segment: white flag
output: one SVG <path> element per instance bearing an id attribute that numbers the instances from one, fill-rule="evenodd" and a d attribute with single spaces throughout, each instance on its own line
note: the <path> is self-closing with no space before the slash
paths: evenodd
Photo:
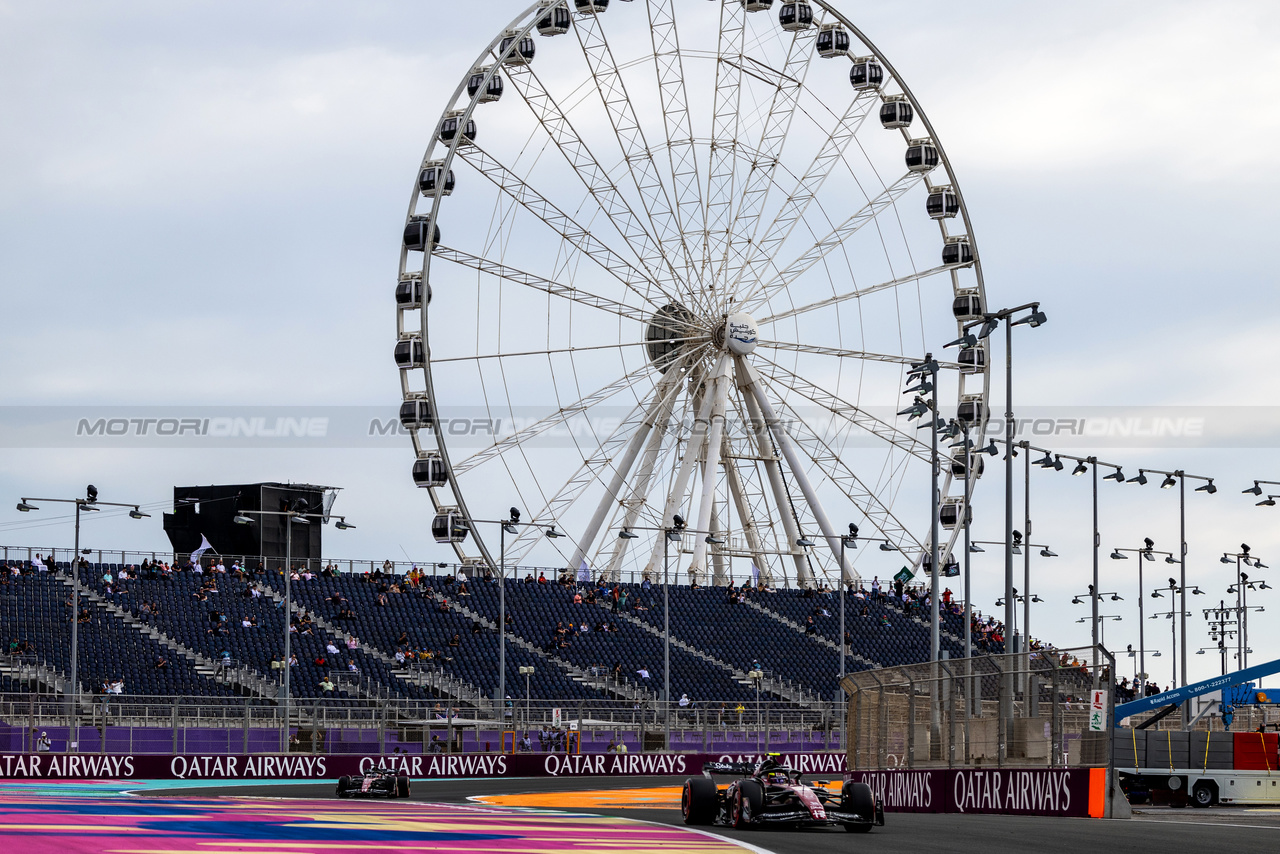
<path id="1" fill-rule="evenodd" d="M 751 565 L 752 586 L 758 586 L 759 582 L 759 569 L 753 562 Z"/>
<path id="2" fill-rule="evenodd" d="M 577 580 L 580 582 L 590 582 L 591 578 L 591 573 L 587 563 L 584 558 L 578 571 Z"/>
<path id="3" fill-rule="evenodd" d="M 213 547 L 202 533 L 201 537 L 202 541 L 200 547 L 196 550 L 192 552 L 190 558 L 192 563 L 198 563 L 204 553 Z"/>

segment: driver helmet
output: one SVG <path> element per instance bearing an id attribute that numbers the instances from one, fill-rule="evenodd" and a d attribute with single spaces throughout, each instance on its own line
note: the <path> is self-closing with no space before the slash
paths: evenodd
<path id="1" fill-rule="evenodd" d="M 784 771 L 778 770 L 769 772 L 768 777 L 769 782 L 784 784 L 789 782 L 788 776 Z"/>

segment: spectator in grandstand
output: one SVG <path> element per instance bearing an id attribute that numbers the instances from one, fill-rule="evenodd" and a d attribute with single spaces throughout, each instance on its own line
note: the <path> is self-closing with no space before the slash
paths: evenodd
<path id="1" fill-rule="evenodd" d="M 162 655 L 157 655 L 157 656 L 154 668 L 158 670 L 166 669 L 168 666 L 168 662 L 166 657 Z"/>
<path id="2" fill-rule="evenodd" d="M 295 667 L 299 664 L 296 653 L 291 653 L 288 664 L 290 668 Z"/>
<path id="3" fill-rule="evenodd" d="M 397 664 L 403 665 L 406 661 L 406 652 L 402 649 L 397 649 L 394 655 Z"/>
<path id="4" fill-rule="evenodd" d="M 813 616 L 809 616 L 806 621 L 804 630 L 805 634 L 811 636 L 816 634 L 816 627 Z"/>
<path id="5" fill-rule="evenodd" d="M 871 586 L 871 596 L 873 600 L 879 600 L 881 596 L 881 586 L 877 576 L 874 576 Z"/>
<path id="6" fill-rule="evenodd" d="M 323 693 L 332 693 L 336 687 L 328 675 L 326 675 L 320 680 L 319 687 Z"/>
<path id="7" fill-rule="evenodd" d="M 388 604 L 387 596 L 386 593 L 379 593 L 376 600 L 376 605 L 380 607 L 386 607 Z"/>
<path id="8" fill-rule="evenodd" d="M 51 752 L 51 742 L 46 731 L 41 731 L 38 738 L 36 740 L 36 750 L 38 753 Z"/>
<path id="9" fill-rule="evenodd" d="M 548 580 L 546 578 L 544 573 L 540 572 L 536 581 L 540 585 L 544 585 L 548 584 Z"/>
<path id="10" fill-rule="evenodd" d="M 617 746 L 615 740 L 611 739 L 608 744 L 606 748 L 606 753 L 617 753 Z"/>
<path id="11" fill-rule="evenodd" d="M 432 736 L 428 751 L 433 754 L 442 754 L 444 751 L 445 745 L 438 734 Z"/>
<path id="12" fill-rule="evenodd" d="M 646 680 L 650 679 L 650 674 L 649 670 L 645 667 L 640 667 L 636 672 L 642 679 Z"/>
<path id="13" fill-rule="evenodd" d="M 455 648 L 460 646 L 461 642 L 460 634 L 455 632 L 450 639 L 448 645 Z"/>
<path id="14" fill-rule="evenodd" d="M 518 747 L 519 752 L 527 753 L 532 751 L 532 744 L 528 732 L 525 732 L 519 742 Z"/>
<path id="15" fill-rule="evenodd" d="M 115 680 L 108 685 L 107 692 L 108 694 L 119 695 L 123 694 L 124 688 L 124 679 L 118 675 Z"/>
<path id="16" fill-rule="evenodd" d="M 479 622 L 473 620 L 471 624 L 471 633 L 474 635 L 478 635 L 483 632 L 483 628 Z"/>
<path id="17" fill-rule="evenodd" d="M 572 598 L 573 604 L 579 605 L 583 603 L 583 598 L 581 592 L 575 590 Z"/>
<path id="18" fill-rule="evenodd" d="M 359 647 L 359 643 L 358 639 L 353 635 L 347 638 L 347 647 L 349 651 L 356 651 Z"/>
<path id="19" fill-rule="evenodd" d="M 316 656 L 313 660 L 313 664 L 318 667 L 322 667 L 327 666 L 328 662 L 325 656 Z"/>

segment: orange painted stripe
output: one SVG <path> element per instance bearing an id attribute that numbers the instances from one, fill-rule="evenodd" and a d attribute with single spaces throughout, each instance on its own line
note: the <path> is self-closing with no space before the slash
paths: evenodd
<path id="1" fill-rule="evenodd" d="M 1107 779 L 1107 768 L 1091 768 L 1089 776 L 1089 816 L 1095 818 L 1102 818 L 1105 814 L 1105 803 Z"/>

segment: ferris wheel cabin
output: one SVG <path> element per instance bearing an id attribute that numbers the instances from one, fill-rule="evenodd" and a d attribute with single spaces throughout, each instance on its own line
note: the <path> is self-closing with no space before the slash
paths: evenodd
<path id="1" fill-rule="evenodd" d="M 968 236 L 948 237 L 942 253 L 942 264 L 947 265 L 958 265 L 971 264 L 973 260 L 972 250 Z"/>
<path id="2" fill-rule="evenodd" d="M 411 274 L 400 280 L 397 284 L 395 294 L 396 303 L 400 308 L 407 309 L 420 308 L 423 303 L 423 285 L 420 274 Z M 429 305 L 431 299 L 431 289 L 429 283 L 426 287 L 426 301 Z"/>
<path id="3" fill-rule="evenodd" d="M 568 7 L 561 1 L 547 4 L 536 26 L 540 35 L 548 37 L 564 34 L 568 32 L 572 24 L 572 19 Z"/>
<path id="4" fill-rule="evenodd" d="M 879 113 L 882 126 L 887 129 L 896 129 L 909 127 L 913 121 L 914 115 L 913 107 L 905 95 L 889 95 L 885 97 Z"/>
<path id="5" fill-rule="evenodd" d="M 397 364 L 401 369 L 421 368 L 425 366 L 425 351 L 421 337 L 413 336 L 399 340 L 396 344 L 394 350 L 394 357 Z"/>
<path id="6" fill-rule="evenodd" d="M 506 55 L 502 63 L 510 65 L 527 65 L 532 61 L 536 52 L 535 40 L 526 35 L 521 38 L 519 30 L 508 30 L 500 42 L 499 55 Z M 518 39 L 518 43 L 509 55 L 507 52 Z"/>
<path id="7" fill-rule="evenodd" d="M 484 76 L 489 73 L 490 67 L 474 69 L 468 81 L 467 90 L 468 96 L 479 101 L 477 103 L 489 103 L 497 101 L 501 98 L 504 90 L 504 83 L 500 74 L 494 73 L 486 85 Z"/>
<path id="8" fill-rule="evenodd" d="M 415 396 L 402 401 L 399 412 L 399 419 L 402 426 L 406 429 L 417 429 L 430 428 L 433 424 L 433 420 L 430 402 L 426 397 Z"/>
<path id="9" fill-rule="evenodd" d="M 883 83 L 884 77 L 883 67 L 872 57 L 854 58 L 850 73 L 850 82 L 854 89 L 860 91 L 879 89 Z"/>
<path id="10" fill-rule="evenodd" d="M 472 142 L 476 139 L 477 131 L 474 119 L 467 119 L 465 126 L 461 126 L 461 121 L 465 111 L 450 111 L 442 121 L 439 132 L 439 137 L 441 141 L 447 144 L 452 142 L 459 135 L 460 125 L 462 137 L 460 144 Z"/>
<path id="11" fill-rule="evenodd" d="M 815 46 L 821 58 L 832 58 L 847 55 L 851 43 L 849 34 L 845 28 L 839 24 L 824 24 L 820 27 Z"/>
<path id="12" fill-rule="evenodd" d="M 926 173 L 931 171 L 940 164 L 940 152 L 930 139 L 925 139 L 913 140 L 909 143 L 905 157 L 906 164 L 909 171 L 920 173 Z"/>
<path id="13" fill-rule="evenodd" d="M 811 28 L 813 24 L 813 12 L 810 3 L 784 3 L 779 9 L 779 23 L 784 30 L 792 32 L 800 31 Z"/>
<path id="14" fill-rule="evenodd" d="M 412 470 L 412 475 L 416 486 L 420 488 L 438 488 L 447 485 L 447 475 L 444 461 L 440 454 L 432 452 L 426 454 L 415 461 Z"/>
<path id="15" fill-rule="evenodd" d="M 456 508 L 441 508 L 431 523 L 431 530 L 433 537 L 437 543 L 448 544 L 462 543 L 467 537 L 468 527 L 460 511 Z"/>
<path id="16" fill-rule="evenodd" d="M 926 209 L 929 217 L 936 220 L 953 218 L 960 212 L 960 201 L 957 193 L 949 185 L 932 188 L 927 198 Z"/>
<path id="17" fill-rule="evenodd" d="M 427 215 L 413 215 L 405 226 L 403 238 L 405 247 L 410 250 L 417 251 L 425 251 L 429 245 L 438 244 L 441 236 L 439 228 L 431 223 L 431 217 Z"/>
<path id="18" fill-rule="evenodd" d="M 427 164 L 421 172 L 419 178 L 419 190 L 425 196 L 433 195 L 439 187 L 442 187 L 441 195 L 446 196 L 451 195 L 455 187 L 455 177 L 452 170 L 445 171 L 443 161 L 432 161 Z"/>

